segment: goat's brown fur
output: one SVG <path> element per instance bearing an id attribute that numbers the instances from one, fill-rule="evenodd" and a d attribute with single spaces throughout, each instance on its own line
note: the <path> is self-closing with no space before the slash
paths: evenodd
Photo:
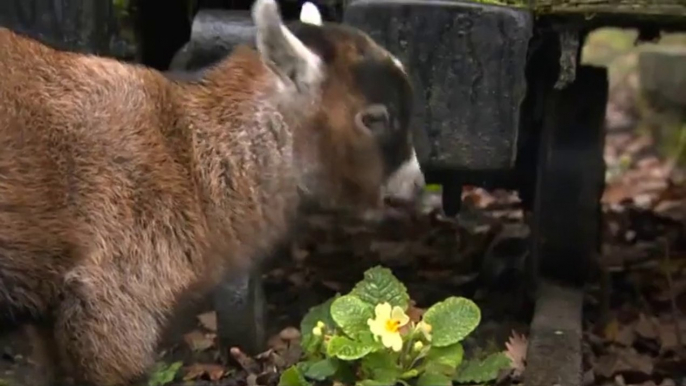
<path id="1" fill-rule="evenodd" d="M 377 141 L 354 127 L 353 116 L 370 101 L 357 86 L 350 67 L 370 55 L 360 50 L 385 52 L 355 32 L 338 33 L 330 52 L 317 52 L 317 44 L 308 45 L 326 60 L 327 72 L 319 98 L 279 101 L 277 76 L 266 66 L 257 51 L 243 47 L 207 72 L 199 82 L 171 82 L 156 71 L 107 59 L 58 51 L 4 29 L 0 31 L 0 246 L 0 320 L 6 323 L 34 323 L 42 328 L 34 334 L 49 337 L 46 347 L 56 347 L 60 371 L 74 378 L 77 384 L 121 385 L 144 373 L 153 360 L 160 332 L 182 296 L 211 289 L 227 270 L 271 249 L 287 231 L 304 191 L 339 203 L 371 208 L 379 204 L 381 184 L 393 169 Z M 405 75 L 393 73 L 403 83 Z"/>

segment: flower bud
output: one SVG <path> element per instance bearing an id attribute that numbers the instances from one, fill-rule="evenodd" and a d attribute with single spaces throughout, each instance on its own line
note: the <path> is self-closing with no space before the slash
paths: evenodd
<path id="1" fill-rule="evenodd" d="M 422 342 L 420 341 L 416 341 L 413 346 L 413 350 L 417 352 L 421 351 L 424 346 Z"/>
<path id="2" fill-rule="evenodd" d="M 317 325 L 317 326 L 314 327 L 312 331 L 313 335 L 317 336 L 321 336 L 323 332 L 321 327 Z"/>
<path id="3" fill-rule="evenodd" d="M 431 336 L 432 326 L 424 321 L 420 321 L 417 326 L 417 328 L 422 334 L 427 341 L 431 341 Z"/>
<path id="4" fill-rule="evenodd" d="M 419 324 L 419 328 L 423 330 L 423 331 L 427 333 L 431 333 L 432 329 L 432 326 L 429 324 L 423 321 L 422 320 Z"/>

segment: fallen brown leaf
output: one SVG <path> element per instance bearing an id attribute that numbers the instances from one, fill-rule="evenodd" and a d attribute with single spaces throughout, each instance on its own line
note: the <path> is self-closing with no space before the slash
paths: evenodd
<path id="1" fill-rule="evenodd" d="M 630 371 L 640 372 L 650 376 L 653 371 L 653 359 L 649 356 L 638 353 L 634 348 L 618 348 L 598 358 L 594 366 L 594 370 L 597 375 L 607 378 L 611 378 L 620 373 Z"/>
<path id="2" fill-rule="evenodd" d="M 667 323 L 663 322 L 658 327 L 658 333 L 660 341 L 662 351 L 669 351 L 678 349 L 679 347 L 678 334 L 677 336 L 676 328 L 681 328 L 682 334 L 686 333 L 686 329 L 684 325 L 675 326 L 674 323 L 668 322 Z"/>
<path id="3" fill-rule="evenodd" d="M 195 380 L 199 379 L 205 376 L 211 381 L 217 381 L 221 379 L 227 372 L 223 366 L 216 364 L 207 364 L 195 363 L 185 368 L 186 373 L 183 378 L 184 381 L 188 381 Z"/>
<path id="4" fill-rule="evenodd" d="M 249 373 L 258 373 L 260 370 L 260 366 L 255 360 L 244 353 L 237 347 L 232 347 L 229 351 L 231 355 L 243 369 Z"/>
<path id="5" fill-rule="evenodd" d="M 657 386 L 654 381 L 647 381 L 645 382 L 644 382 L 640 384 L 636 385 L 637 386 Z"/>
<path id="6" fill-rule="evenodd" d="M 205 328 L 213 332 L 217 332 L 217 317 L 215 311 L 211 311 L 198 315 L 197 317 L 201 325 Z"/>
<path id="7" fill-rule="evenodd" d="M 634 342 L 636 333 L 635 332 L 635 327 L 634 323 L 623 325 L 615 318 L 606 324 L 603 330 L 603 334 L 605 339 L 610 342 L 618 343 L 624 346 L 631 346 Z"/>
<path id="8" fill-rule="evenodd" d="M 528 339 L 523 335 L 519 334 L 513 330 L 508 342 L 505 343 L 506 347 L 506 354 L 511 361 L 511 366 L 513 370 L 513 375 L 518 377 L 522 375 L 526 366 L 526 359 L 528 344 Z"/>
<path id="9" fill-rule="evenodd" d="M 279 334 L 279 337 L 285 341 L 295 341 L 300 339 L 301 335 L 300 331 L 295 327 L 290 326 L 292 327 L 287 327 L 282 330 Z"/>
<path id="10" fill-rule="evenodd" d="M 632 370 L 641 372 L 648 375 L 651 375 L 654 367 L 653 360 L 650 356 L 638 353 L 636 350 L 632 349 L 622 350 L 620 355 L 623 361 L 628 364 Z"/>
<path id="11" fill-rule="evenodd" d="M 636 337 L 635 326 L 633 323 L 619 327 L 619 332 L 616 336 L 614 341 L 624 346 L 628 347 L 632 346 Z"/>
<path id="12" fill-rule="evenodd" d="M 423 315 L 426 310 L 415 306 L 415 302 L 411 300 L 411 302 L 406 312 L 410 319 L 411 320 L 415 322 L 419 322 L 421 319 Z"/>
<path id="13" fill-rule="evenodd" d="M 660 385 L 661 386 L 675 386 L 676 384 L 676 383 L 673 379 L 667 378 L 665 378 Z"/>
<path id="14" fill-rule="evenodd" d="M 656 319 L 652 317 L 647 317 L 643 314 L 640 314 L 638 322 L 636 323 L 635 330 L 637 334 L 643 338 L 648 339 L 654 340 L 658 338 L 657 323 Z"/>
<path id="15" fill-rule="evenodd" d="M 258 378 L 257 374 L 251 374 L 253 373 L 249 374 L 248 375 L 246 379 L 247 386 L 262 386 L 258 384 L 257 379 Z"/>
<path id="16" fill-rule="evenodd" d="M 188 333 L 183 336 L 184 340 L 193 351 L 203 351 L 208 349 L 215 345 L 214 344 L 216 334 L 207 334 L 201 331 L 195 330 Z"/>
<path id="17" fill-rule="evenodd" d="M 276 334 L 271 336 L 268 340 L 267 345 L 270 348 L 275 350 L 276 351 L 281 351 L 286 349 L 288 345 L 278 334 Z"/>
<path id="18" fill-rule="evenodd" d="M 611 353 L 599 357 L 592 366 L 596 375 L 606 378 L 610 378 L 619 371 L 629 369 L 621 362 L 617 353 Z"/>

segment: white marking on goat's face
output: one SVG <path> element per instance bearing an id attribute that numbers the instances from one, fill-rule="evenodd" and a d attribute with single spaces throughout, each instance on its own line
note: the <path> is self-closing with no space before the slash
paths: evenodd
<path id="1" fill-rule="evenodd" d="M 400 165 L 398 169 L 389 176 L 384 186 L 384 197 L 393 198 L 410 201 L 416 199 L 420 194 L 425 186 L 425 178 L 418 160 L 414 148 L 410 158 Z"/>
<path id="2" fill-rule="evenodd" d="M 317 7 L 312 3 L 308 1 L 303 4 L 301 8 L 300 17 L 301 22 L 319 26 L 323 25 L 322 24 L 322 18 L 320 13 Z"/>

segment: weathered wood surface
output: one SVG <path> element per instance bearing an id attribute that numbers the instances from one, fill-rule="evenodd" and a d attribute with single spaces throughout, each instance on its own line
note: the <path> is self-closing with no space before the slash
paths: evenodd
<path id="1" fill-rule="evenodd" d="M 344 22 L 361 29 L 393 53 L 412 70 L 410 76 L 415 93 L 412 126 L 415 131 L 415 145 L 420 159 L 427 170 L 508 170 L 514 165 L 520 114 L 519 107 L 526 91 L 525 63 L 534 22 L 530 12 L 514 8 L 489 6 L 483 8 L 464 1 L 378 0 L 357 0 L 345 10 Z"/>
<path id="2" fill-rule="evenodd" d="M 686 0 L 523 0 L 525 4 L 529 3 L 535 9 L 537 13 L 578 13 L 591 14 L 595 13 L 616 14 L 629 14 L 658 16 L 663 15 L 672 17 L 677 16 L 682 16 L 686 18 Z"/>

